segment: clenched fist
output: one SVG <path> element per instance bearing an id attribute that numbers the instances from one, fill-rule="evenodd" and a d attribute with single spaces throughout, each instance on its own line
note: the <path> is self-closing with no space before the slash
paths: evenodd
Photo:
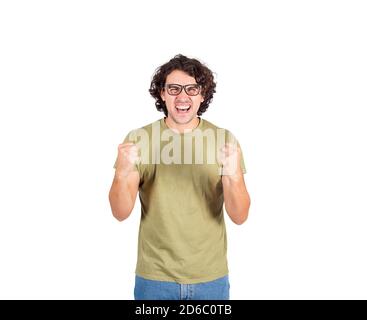
<path id="1" fill-rule="evenodd" d="M 138 154 L 139 148 L 138 146 L 133 143 L 123 143 L 118 146 L 118 156 L 116 162 L 116 174 L 126 177 L 128 174 L 135 170 L 135 164 L 139 162 L 140 158 Z"/>
<path id="2" fill-rule="evenodd" d="M 241 159 L 241 152 L 239 147 L 235 144 L 230 143 L 226 143 L 219 151 L 218 156 L 219 163 L 221 164 L 222 168 L 222 175 L 225 176 L 233 176 L 237 174 L 241 174 L 241 169 L 240 165 Z"/>

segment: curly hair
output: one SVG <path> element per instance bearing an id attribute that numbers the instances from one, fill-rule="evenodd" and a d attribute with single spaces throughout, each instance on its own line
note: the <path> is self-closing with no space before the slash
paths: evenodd
<path id="1" fill-rule="evenodd" d="M 180 70 L 195 78 L 196 82 L 201 86 L 201 93 L 204 99 L 199 108 L 197 113 L 200 117 L 207 109 L 212 100 L 216 85 L 212 71 L 202 63 L 195 59 L 189 58 L 183 55 L 178 54 L 168 62 L 157 68 L 151 82 L 149 91 L 152 97 L 156 100 L 155 105 L 158 111 L 163 111 L 167 117 L 167 108 L 165 103 L 161 97 L 161 90 L 164 89 L 167 76 L 174 70 Z"/>

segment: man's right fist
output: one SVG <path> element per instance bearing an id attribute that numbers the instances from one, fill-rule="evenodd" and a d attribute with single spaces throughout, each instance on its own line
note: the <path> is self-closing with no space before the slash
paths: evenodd
<path id="1" fill-rule="evenodd" d="M 137 145 L 133 143 L 122 143 L 124 144 L 119 144 L 118 149 L 118 155 L 116 163 L 116 173 L 125 177 L 130 173 L 135 170 L 135 164 L 139 162 L 140 158 L 138 154 L 139 149 Z"/>

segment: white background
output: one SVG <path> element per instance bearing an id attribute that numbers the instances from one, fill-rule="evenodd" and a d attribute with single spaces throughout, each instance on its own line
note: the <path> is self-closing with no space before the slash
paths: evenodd
<path id="1" fill-rule="evenodd" d="M 233 132 L 241 143 L 248 171 L 245 177 L 252 200 L 249 219 L 243 226 L 236 226 L 227 219 L 231 289 L 231 299 L 367 299 L 366 215 L 367 163 L 366 141 L 367 73 L 367 9 L 364 1 L 159 1 L 0 1 L 0 299 L 132 299 L 140 208 L 138 204 L 129 219 L 120 223 L 112 217 L 108 201 L 117 146 L 129 131 L 161 118 L 147 90 L 155 68 L 179 53 L 200 59 L 216 73 L 217 93 L 204 118 Z"/>

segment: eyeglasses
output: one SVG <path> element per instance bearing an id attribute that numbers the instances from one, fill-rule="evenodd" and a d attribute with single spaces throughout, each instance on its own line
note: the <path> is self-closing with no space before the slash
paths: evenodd
<path id="1" fill-rule="evenodd" d="M 167 93 L 170 95 L 176 96 L 180 94 L 182 91 L 183 88 L 188 96 L 195 96 L 199 94 L 201 89 L 201 86 L 198 84 L 189 84 L 185 85 L 173 84 L 166 84 L 165 87 L 167 89 Z"/>

